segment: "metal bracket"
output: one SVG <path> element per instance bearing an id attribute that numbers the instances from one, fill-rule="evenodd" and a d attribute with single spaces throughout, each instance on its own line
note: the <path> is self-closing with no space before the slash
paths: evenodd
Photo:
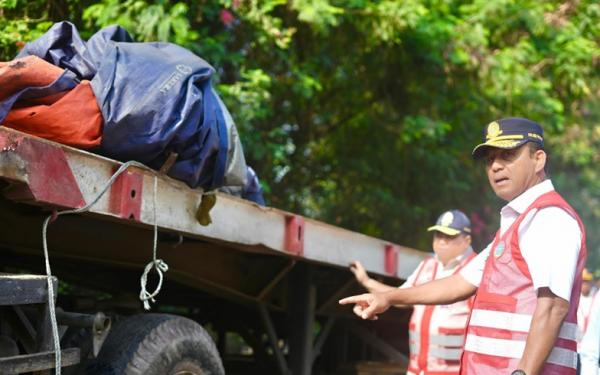
<path id="1" fill-rule="evenodd" d="M 397 276 L 398 260 L 398 255 L 399 251 L 396 245 L 387 244 L 385 247 L 384 269 L 387 274 L 395 277 Z"/>
<path id="2" fill-rule="evenodd" d="M 99 312 L 93 315 L 88 314 L 70 313 L 72 312 L 57 311 L 57 319 L 59 324 L 71 327 L 90 328 L 92 333 L 92 345 L 94 357 L 97 357 L 102 345 L 107 337 L 111 327 L 111 319 L 101 312 Z"/>
<path id="3" fill-rule="evenodd" d="M 110 189 L 109 206 L 110 212 L 122 218 L 140 221 L 143 187 L 143 175 L 140 173 L 134 172 L 127 170 L 120 175 L 114 182 Z"/>
<path id="4" fill-rule="evenodd" d="M 285 227 L 284 248 L 286 251 L 298 256 L 302 256 L 304 248 L 304 237 L 305 221 L 304 217 L 296 215 L 287 215 L 285 218 Z"/>

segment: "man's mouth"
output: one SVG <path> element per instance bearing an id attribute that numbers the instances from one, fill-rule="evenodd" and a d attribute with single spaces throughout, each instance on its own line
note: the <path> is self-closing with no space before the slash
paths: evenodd
<path id="1" fill-rule="evenodd" d="M 499 185 L 501 186 L 507 184 L 509 180 L 507 177 L 502 177 L 494 179 L 494 181 L 495 185 Z"/>

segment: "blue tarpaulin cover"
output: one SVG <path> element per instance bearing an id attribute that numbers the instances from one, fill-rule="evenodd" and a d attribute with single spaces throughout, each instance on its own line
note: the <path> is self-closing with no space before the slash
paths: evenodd
<path id="1" fill-rule="evenodd" d="M 178 158 L 167 174 L 192 186 L 212 189 L 223 185 L 228 155 L 228 127 L 224 116 L 229 115 L 212 87 L 211 80 L 214 70 L 207 62 L 185 49 L 174 44 L 157 42 L 145 43 L 134 43 L 126 30 L 118 26 L 106 27 L 95 34 L 86 42 L 82 40 L 75 26 L 68 22 L 60 22 L 51 27 L 42 37 L 26 45 L 18 57 L 34 55 L 74 73 L 78 79 L 89 79 L 104 119 L 103 137 L 99 153 L 120 160 L 138 160 L 154 168 L 160 168 L 171 152 L 178 153 Z"/>

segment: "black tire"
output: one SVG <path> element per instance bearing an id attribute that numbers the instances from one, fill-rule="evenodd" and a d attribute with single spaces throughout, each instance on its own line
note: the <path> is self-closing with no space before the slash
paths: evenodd
<path id="1" fill-rule="evenodd" d="M 86 365 L 84 374 L 119 375 L 224 375 L 224 369 L 214 342 L 205 330 L 197 323 L 189 319 L 177 316 L 165 314 L 144 314 L 128 317 L 111 330 L 97 358 Z"/>

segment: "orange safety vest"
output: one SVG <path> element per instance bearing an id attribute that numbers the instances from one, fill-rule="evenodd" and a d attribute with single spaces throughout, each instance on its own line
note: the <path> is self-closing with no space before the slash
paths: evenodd
<path id="1" fill-rule="evenodd" d="M 408 375 L 447 375 L 458 374 L 467 321 L 472 305 L 472 297 L 467 300 L 458 302 L 448 305 L 415 305 L 409 325 L 409 341 L 410 355 Z M 436 279 L 439 261 L 432 257 L 422 261 L 419 267 L 415 278 L 414 285 L 419 285 Z M 475 252 L 471 253 L 457 265 L 453 273 L 456 273 L 476 256 Z"/>
<path id="2" fill-rule="evenodd" d="M 527 337 L 537 302 L 537 294 L 534 288 L 529 270 L 520 250 L 518 228 L 525 217 L 533 210 L 537 210 L 547 207 L 560 207 L 576 219 L 582 231 L 582 241 L 570 301 L 570 307 L 553 348 L 542 370 L 541 375 L 575 375 L 577 364 L 577 311 L 582 281 L 581 277 L 586 258 L 585 229 L 577 214 L 559 194 L 553 191 L 541 196 L 528 207 L 502 236 L 498 232 L 491 248 L 475 300 L 468 327 L 464 353 L 461 364 L 461 374 L 476 375 L 482 374 L 491 375 L 507 374 L 516 369 L 524 352 Z"/>

